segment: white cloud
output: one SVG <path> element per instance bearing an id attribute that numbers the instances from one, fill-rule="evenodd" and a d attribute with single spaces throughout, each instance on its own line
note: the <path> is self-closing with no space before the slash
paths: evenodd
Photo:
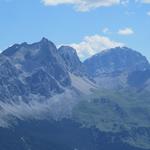
<path id="1" fill-rule="evenodd" d="M 137 13 L 134 11 L 125 11 L 125 15 L 130 16 L 135 15 Z"/>
<path id="2" fill-rule="evenodd" d="M 78 11 L 82 11 L 83 12 L 88 11 L 95 8 L 104 7 L 115 5 L 119 4 L 123 4 L 127 2 L 127 0 L 42 0 L 42 2 L 46 5 L 54 6 L 64 4 L 70 4 L 74 5 L 76 10 Z"/>
<path id="3" fill-rule="evenodd" d="M 49 6 L 55 6 L 59 5 L 68 4 L 73 5 L 76 10 L 82 12 L 91 11 L 89 10 L 97 8 L 102 7 L 106 7 L 115 5 L 119 5 L 119 4 L 123 5 L 127 5 L 131 2 L 133 1 L 129 0 L 41 0 L 44 5 Z M 135 3 L 141 3 L 150 4 L 150 0 L 134 0 Z"/>
<path id="4" fill-rule="evenodd" d="M 141 2 L 146 3 L 150 3 L 150 0 L 144 0 Z"/>
<path id="5" fill-rule="evenodd" d="M 146 13 L 148 14 L 146 15 L 149 15 L 150 17 L 150 11 Z"/>
<path id="6" fill-rule="evenodd" d="M 135 3 L 140 3 L 138 2 L 142 3 L 146 3 L 149 4 L 150 2 L 150 0 L 135 0 Z"/>
<path id="7" fill-rule="evenodd" d="M 73 47 L 77 50 L 77 52 L 78 54 L 81 59 L 82 60 L 83 60 L 88 57 L 92 56 L 92 55 L 102 51 L 106 49 L 113 48 L 118 46 L 122 46 L 125 44 L 118 42 L 114 41 L 108 38 L 108 37 L 98 35 L 94 35 L 92 36 L 88 36 L 84 37 L 83 41 L 79 43 L 74 43 L 69 45 Z"/>
<path id="8" fill-rule="evenodd" d="M 128 4 L 130 0 L 125 0 L 121 1 L 121 4 L 126 5 Z"/>
<path id="9" fill-rule="evenodd" d="M 118 32 L 118 34 L 123 35 L 130 35 L 134 34 L 134 31 L 130 28 L 123 28 L 125 29 L 120 29 Z"/>
<path id="10" fill-rule="evenodd" d="M 106 27 L 102 29 L 102 32 L 105 34 L 109 33 L 109 28 Z"/>

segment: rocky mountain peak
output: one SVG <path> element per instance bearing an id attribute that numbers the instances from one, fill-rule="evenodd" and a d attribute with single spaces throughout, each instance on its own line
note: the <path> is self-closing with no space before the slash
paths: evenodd
<path id="1" fill-rule="evenodd" d="M 81 69 L 83 69 L 83 65 L 80 60 L 75 49 L 69 46 L 62 46 L 58 49 L 59 53 L 64 60 L 68 70 L 71 72 L 81 74 L 83 70 Z"/>
<path id="2" fill-rule="evenodd" d="M 8 70 L 5 62 L 5 67 L 1 65 L 0 70 L 3 70 L 4 75 L 5 74 L 9 71 L 9 72 L 13 72 L 13 71 L 17 74 L 13 76 L 12 75 L 12 80 L 8 83 L 9 87 L 19 87 L 21 84 L 24 90 L 22 91 L 26 91 L 27 94 L 24 96 L 29 97 L 26 95 L 34 94 L 38 94 L 38 93 L 43 96 L 50 96 L 55 93 L 59 93 L 64 91 L 64 88 L 67 88 L 71 83 L 68 71 L 66 69 L 64 61 L 61 56 L 60 56 L 56 47 L 54 44 L 45 38 L 44 38 L 39 42 L 31 44 L 24 43 L 20 44 L 16 44 L 2 52 L 2 54 L 3 58 L 0 58 L 1 62 L 0 63 L 2 63 L 2 59 L 4 62 L 4 58 L 8 59 L 11 63 L 10 63 L 12 67 Z M 6 90 L 1 93 L 3 96 L 5 92 L 6 94 L 4 95 L 9 95 L 8 93 L 11 92 L 7 87 Z M 21 94 L 17 90 L 15 95 L 13 96 Z M 16 76 L 17 78 L 17 82 L 15 82 L 16 80 Z M 7 72 L 4 71 L 6 70 Z"/>
<path id="3" fill-rule="evenodd" d="M 48 42 L 50 41 L 46 38 L 44 36 L 41 40 L 41 42 Z"/>
<path id="4" fill-rule="evenodd" d="M 77 54 L 77 53 L 75 49 L 69 46 L 61 46 L 59 49 L 60 53 L 62 54 L 75 55 L 77 57 L 78 57 Z"/>
<path id="5" fill-rule="evenodd" d="M 138 52 L 126 47 L 115 47 L 117 48 L 108 49 L 101 52 L 84 61 L 84 65 L 85 65 L 88 71 L 88 73 L 92 75 L 93 76 L 98 76 L 99 74 L 106 73 L 120 72 L 124 71 L 128 72 L 138 70 L 144 70 L 150 68 L 150 66 L 148 60 L 143 55 Z"/>

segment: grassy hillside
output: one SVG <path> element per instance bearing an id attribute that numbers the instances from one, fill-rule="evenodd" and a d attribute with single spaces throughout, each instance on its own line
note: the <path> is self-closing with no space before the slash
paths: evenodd
<path id="1" fill-rule="evenodd" d="M 122 140 L 137 146 L 142 147 L 150 148 L 150 142 L 148 137 L 149 135 L 147 131 L 142 129 L 150 129 L 150 97 L 150 93 L 149 93 L 145 91 L 143 92 L 137 91 L 134 89 L 125 89 L 123 90 L 118 91 L 108 90 L 99 90 L 93 91 L 93 94 L 83 100 L 74 108 L 73 113 L 73 118 L 83 124 L 83 126 L 89 127 L 93 126 L 97 128 L 101 131 L 107 132 L 118 133 L 122 131 L 126 132 L 130 135 L 129 136 L 125 136 Z M 134 131 L 138 131 L 139 132 L 134 132 Z"/>

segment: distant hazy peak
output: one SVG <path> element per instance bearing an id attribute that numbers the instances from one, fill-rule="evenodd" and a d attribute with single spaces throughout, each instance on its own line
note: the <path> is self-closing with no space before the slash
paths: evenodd
<path id="1" fill-rule="evenodd" d="M 87 60 L 92 58 L 95 57 L 103 55 L 107 54 L 105 55 L 108 55 L 109 53 L 120 54 L 118 53 L 125 54 L 129 52 L 130 53 L 134 53 L 134 56 L 136 54 L 137 55 L 145 57 L 146 56 L 144 56 L 139 52 L 130 48 L 126 47 L 114 47 L 116 48 L 105 49 L 102 51 L 98 53 L 97 53 L 94 55 L 86 59 L 85 61 L 87 61 Z"/>
<path id="2" fill-rule="evenodd" d="M 105 50 L 91 57 L 84 61 L 84 65 L 85 65 L 87 69 L 89 74 L 93 76 L 96 76 L 102 73 L 110 73 L 118 71 L 129 71 L 142 70 L 149 69 L 150 67 L 150 65 L 148 61 L 145 56 L 144 56 L 138 52 L 126 47 L 115 47 L 117 48 L 113 48 Z"/>

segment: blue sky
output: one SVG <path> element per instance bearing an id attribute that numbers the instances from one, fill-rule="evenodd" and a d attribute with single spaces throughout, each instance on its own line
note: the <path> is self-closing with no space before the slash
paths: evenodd
<path id="1" fill-rule="evenodd" d="M 139 51 L 143 54 L 150 60 L 150 45 L 149 47 L 150 39 L 150 0 L 82 0 L 0 0 L 0 49 L 2 50 L 15 43 L 21 43 L 25 41 L 29 43 L 39 41 L 43 37 L 45 37 L 52 41 L 58 46 L 63 44 L 72 46 L 76 48 L 79 55 L 82 60 L 104 49 L 117 46 L 122 46 L 124 45 Z"/>

